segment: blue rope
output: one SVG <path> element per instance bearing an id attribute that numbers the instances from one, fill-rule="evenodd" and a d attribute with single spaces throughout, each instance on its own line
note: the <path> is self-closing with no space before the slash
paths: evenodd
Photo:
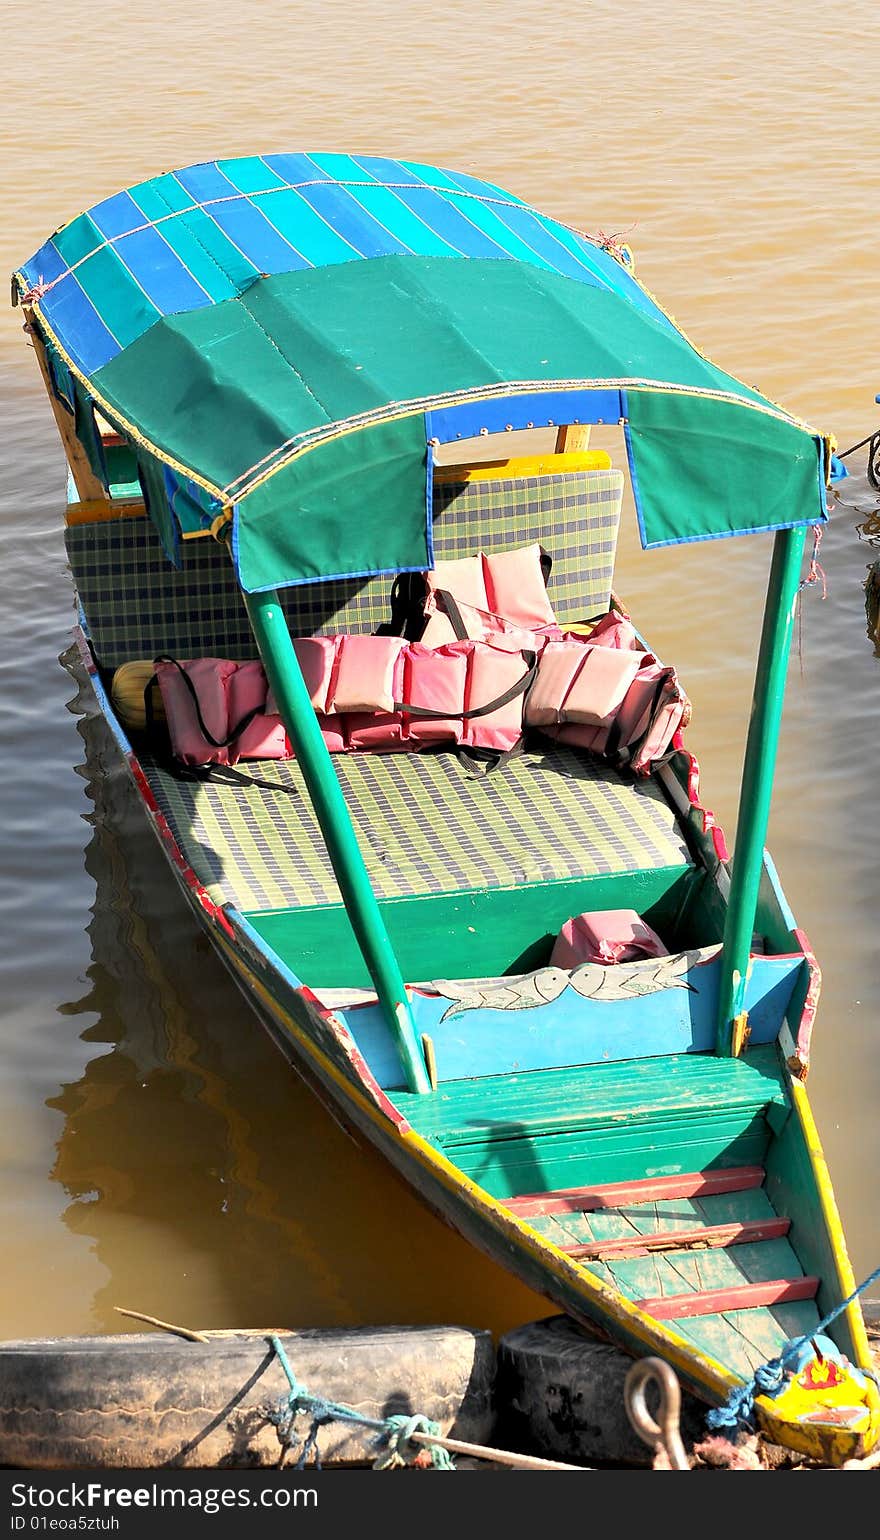
<path id="1" fill-rule="evenodd" d="M 788 1365 L 812 1339 L 821 1333 L 880 1276 L 879 1266 L 845 1299 L 819 1321 L 816 1327 L 787 1343 L 781 1354 L 758 1368 L 751 1379 L 731 1392 L 722 1406 L 710 1409 L 706 1417 L 707 1426 L 714 1430 L 754 1429 L 754 1399 L 760 1395 L 776 1396 L 783 1388 L 789 1371 Z"/>
<path id="2" fill-rule="evenodd" d="M 320 1429 L 331 1422 L 341 1422 L 364 1427 L 375 1432 L 374 1446 L 380 1451 L 374 1468 L 383 1469 L 408 1464 L 421 1450 L 411 1442 L 413 1433 L 420 1431 L 436 1437 L 439 1433 L 439 1425 L 421 1414 L 393 1415 L 381 1420 L 367 1417 L 350 1406 L 311 1393 L 304 1384 L 298 1381 L 279 1337 L 272 1334 L 269 1341 L 288 1381 L 289 1393 L 277 1408 L 267 1414 L 276 1427 L 282 1444 L 288 1448 L 300 1442 L 295 1426 L 296 1418 L 302 1413 L 311 1413 L 310 1427 L 301 1445 L 295 1469 L 303 1469 L 312 1455 L 317 1469 L 322 1469 L 318 1444 Z M 430 1453 L 434 1468 L 450 1470 L 455 1468 L 449 1453 L 439 1445 L 430 1445 Z"/>

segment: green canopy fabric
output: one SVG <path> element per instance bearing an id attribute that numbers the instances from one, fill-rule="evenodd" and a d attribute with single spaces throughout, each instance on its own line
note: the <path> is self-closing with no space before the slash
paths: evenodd
<path id="1" fill-rule="evenodd" d="M 233 551 L 242 587 L 251 592 L 323 578 L 425 568 L 431 561 L 431 440 L 554 421 L 624 421 L 643 545 L 650 546 L 824 520 L 826 441 L 701 356 L 633 278 L 626 258 L 571 232 L 491 185 L 410 163 L 328 157 L 277 157 L 208 164 L 130 190 L 62 229 L 16 276 L 18 292 L 77 391 L 78 422 L 83 391 L 136 447 L 142 482 L 170 554 L 178 531 L 205 527 L 221 509 L 234 511 Z"/>

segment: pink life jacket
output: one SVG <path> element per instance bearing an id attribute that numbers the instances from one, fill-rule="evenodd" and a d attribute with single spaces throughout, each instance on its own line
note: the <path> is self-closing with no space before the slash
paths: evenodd
<path id="1" fill-rule="evenodd" d="M 536 637 L 560 634 L 546 587 L 540 546 L 536 542 L 520 549 L 442 562 L 424 574 L 427 591 L 423 614 L 428 618 L 420 639 L 424 646 L 435 647 L 465 636 L 477 640 L 492 640 L 514 652 L 534 645 Z"/>
<path id="2" fill-rule="evenodd" d="M 623 910 L 586 912 L 572 918 L 563 925 L 556 939 L 550 958 L 550 965 L 569 970 L 585 962 L 593 962 L 606 965 L 668 955 L 668 949 L 658 935 L 634 910 Z"/>
<path id="3" fill-rule="evenodd" d="M 292 643 L 329 752 L 414 750 L 444 742 L 505 754 L 518 744 L 526 727 L 534 727 L 557 739 L 600 754 L 643 775 L 665 751 L 690 710 L 672 669 L 663 669 L 642 646 L 628 618 L 613 610 L 601 618 L 586 637 L 559 629 L 547 593 L 540 546 L 536 543 L 517 550 L 440 563 L 425 575 L 427 625 L 420 643 L 387 634 L 295 638 Z M 292 750 L 260 664 L 201 658 L 190 663 L 157 659 L 157 669 L 174 753 L 188 764 L 233 763 L 239 758 L 283 758 Z"/>
<path id="4" fill-rule="evenodd" d="M 505 753 L 516 746 L 525 728 L 534 727 L 561 742 L 584 748 L 645 775 L 666 751 L 690 709 L 673 670 L 659 665 L 651 653 L 593 643 L 592 639 L 567 634 L 561 641 L 544 641 L 541 652 L 513 653 L 492 643 L 467 639 L 434 649 L 381 635 L 299 639 L 294 643 L 328 751 L 409 751 L 444 743 Z M 157 661 L 157 672 L 174 754 L 188 764 L 235 763 L 238 758 L 284 758 L 292 751 L 260 663 L 198 658 L 192 662 Z"/>
<path id="5" fill-rule="evenodd" d="M 228 741 L 229 717 L 227 685 L 237 666 L 234 662 L 215 658 L 201 658 L 182 664 L 170 659 L 156 659 L 156 673 L 174 754 L 186 764 L 198 765 L 210 762 L 225 764 L 230 762 Z"/>

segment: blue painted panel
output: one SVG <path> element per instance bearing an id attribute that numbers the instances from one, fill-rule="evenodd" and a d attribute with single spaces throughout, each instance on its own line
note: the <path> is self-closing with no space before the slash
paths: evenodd
<path id="1" fill-rule="evenodd" d="M 428 1033 L 434 1042 L 440 1082 L 684 1052 L 705 1052 L 714 1047 L 721 960 L 716 958 L 689 971 L 689 988 L 671 988 L 637 999 L 610 1002 L 584 999 L 569 987 L 554 1001 L 534 1008 L 513 1010 L 481 1009 L 457 1013 L 442 1021 L 451 1000 L 416 992 L 411 999 L 417 1033 Z M 754 958 L 746 998 L 754 1046 L 775 1041 L 803 959 L 798 956 Z M 379 1084 L 388 1089 L 403 1084 L 398 1053 L 378 1005 L 336 1012 L 351 1033 Z"/>
<path id="2" fill-rule="evenodd" d="M 484 428 L 488 433 L 503 432 L 509 425 L 512 430 L 573 423 L 617 423 L 621 415 L 621 394 L 616 389 L 536 392 L 505 396 L 433 410 L 426 414 L 426 437 L 444 443 L 479 435 Z"/>
<path id="3" fill-rule="evenodd" d="M 501 215 L 507 224 L 518 232 L 523 240 L 561 274 L 599 288 L 613 288 L 595 260 L 590 260 L 586 253 L 577 253 L 573 247 L 560 239 L 550 221 L 543 221 L 527 207 L 513 209 L 505 209 Z"/>

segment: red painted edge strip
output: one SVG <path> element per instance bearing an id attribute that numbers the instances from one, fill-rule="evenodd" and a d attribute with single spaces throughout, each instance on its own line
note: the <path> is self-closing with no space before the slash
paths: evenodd
<path id="1" fill-rule="evenodd" d="M 716 855 L 720 862 L 728 862 L 730 857 L 723 830 L 716 820 L 714 813 L 703 805 L 700 800 L 700 768 L 696 757 L 685 747 L 682 735 L 680 731 L 673 736 L 672 747 L 684 755 L 687 763 L 687 795 L 693 809 L 702 820 L 703 830 L 711 838 Z"/>
<path id="2" fill-rule="evenodd" d="M 716 1290 L 635 1300 L 637 1307 L 657 1320 L 679 1319 L 720 1313 L 732 1310 L 771 1306 L 777 1304 L 815 1298 L 820 1279 L 813 1275 L 790 1279 L 781 1279 Z"/>
<path id="3" fill-rule="evenodd" d="M 603 1261 L 613 1257 L 642 1256 L 658 1251 L 668 1252 L 709 1248 L 724 1248 L 740 1244 L 780 1238 L 788 1234 L 791 1222 L 786 1216 L 766 1220 L 735 1222 L 709 1227 L 694 1227 L 687 1230 L 667 1231 L 561 1246 L 560 1250 L 573 1259 Z"/>
<path id="4" fill-rule="evenodd" d="M 507 1209 L 521 1218 L 564 1212 L 588 1212 L 595 1209 L 615 1208 L 627 1203 L 641 1203 L 661 1199 L 707 1195 L 739 1191 L 759 1187 L 763 1184 L 765 1173 L 762 1167 L 750 1166 L 643 1179 L 639 1181 L 523 1195 L 504 1200 Z"/>
<path id="5" fill-rule="evenodd" d="M 796 1052 L 788 1061 L 789 1068 L 800 1080 L 805 1080 L 809 1069 L 811 1037 L 821 988 L 821 972 L 817 961 L 805 932 L 799 928 L 795 928 L 794 932 L 806 959 L 808 970 L 808 985 L 796 1037 Z"/>

